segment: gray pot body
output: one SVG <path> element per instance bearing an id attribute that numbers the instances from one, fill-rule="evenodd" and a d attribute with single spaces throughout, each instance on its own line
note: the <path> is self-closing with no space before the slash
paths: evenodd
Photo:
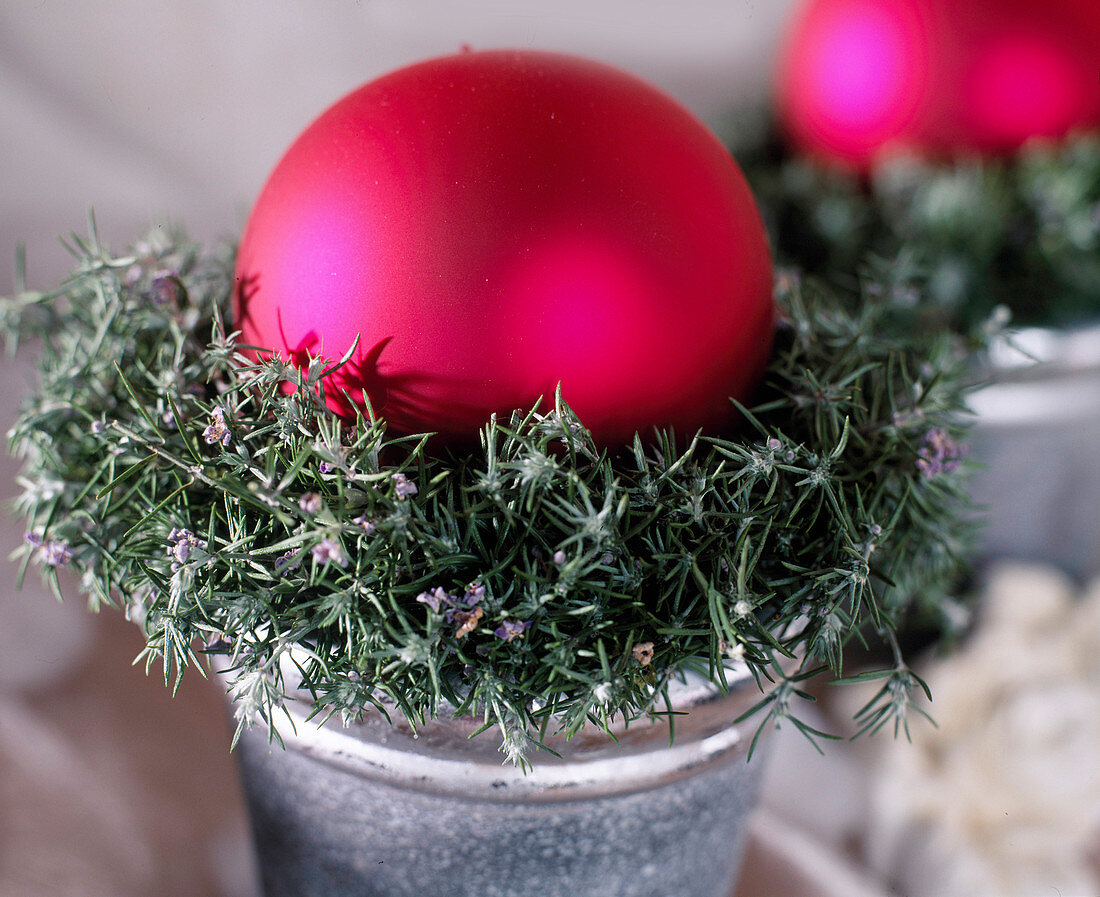
<path id="1" fill-rule="evenodd" d="M 1007 557 L 1053 563 L 1075 576 L 1086 579 L 1100 574 L 1100 327 L 1074 331 L 1025 330 L 1016 340 L 1032 358 L 1005 348 L 994 356 L 993 383 L 974 395 L 972 404 L 977 416 L 971 452 L 983 467 L 974 477 L 972 495 L 985 512 L 980 545 L 986 558 Z"/>
<path id="2" fill-rule="evenodd" d="M 764 759 L 755 752 L 750 764 L 745 757 L 756 722 L 733 726 L 733 720 L 761 696 L 751 678 L 724 695 L 711 688 L 680 689 L 675 743 L 670 748 L 667 722 L 639 722 L 620 732 L 618 745 L 599 732 L 583 732 L 571 742 L 555 744 L 560 760 L 541 752 L 527 775 L 503 763 L 494 729 L 468 740 L 474 724 L 466 719 L 436 721 L 414 733 L 405 722 L 386 723 L 380 715 L 347 730 L 331 724 L 319 728 L 296 718 L 297 733 L 287 736 L 287 750 L 270 745 L 261 730 L 244 734 L 237 751 L 252 817 L 262 880 L 267 897 L 638 897 L 731 897 L 739 870 L 749 815 L 757 801 Z"/>

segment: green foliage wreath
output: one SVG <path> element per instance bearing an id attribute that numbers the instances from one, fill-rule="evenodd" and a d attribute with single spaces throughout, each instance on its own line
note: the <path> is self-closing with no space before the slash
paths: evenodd
<path id="1" fill-rule="evenodd" d="M 901 721 L 917 681 L 898 650 L 895 630 L 915 604 L 941 608 L 964 550 L 964 396 L 969 346 L 946 330 L 925 331 L 885 297 L 902 286 L 888 269 L 852 297 L 783 274 L 777 293 L 783 319 L 766 381 L 735 436 L 643 434 L 617 455 L 599 451 L 562 396 L 486 423 L 478 449 L 461 456 L 436 451 L 428 437 L 393 436 L 369 413 L 349 422 L 331 414 L 319 394 L 328 362 L 316 358 L 303 373 L 274 360 L 257 364 L 238 351 L 228 313 L 232 259 L 159 233 L 119 257 L 103 248 L 93 236 L 72 242 L 78 270 L 50 293 L 21 289 L 0 307 L 8 340 L 37 339 L 39 378 L 12 431 L 12 447 L 25 458 L 18 508 L 28 523 L 24 556 L 39 563 L 60 592 L 76 580 L 93 605 L 120 606 L 146 632 L 146 663 L 160 663 L 168 683 L 212 653 L 226 657 L 240 725 L 277 726 L 286 696 L 303 688 L 319 714 L 352 720 L 368 705 L 396 707 L 416 722 L 450 705 L 500 726 L 512 760 L 550 732 L 649 714 L 673 675 L 691 665 L 721 684 L 732 667 L 746 665 L 762 684 L 761 719 L 796 719 L 791 702 L 803 681 L 823 668 L 841 676 L 842 649 L 851 638 L 876 640 L 889 649 L 882 690 L 860 719 L 866 730 Z"/>

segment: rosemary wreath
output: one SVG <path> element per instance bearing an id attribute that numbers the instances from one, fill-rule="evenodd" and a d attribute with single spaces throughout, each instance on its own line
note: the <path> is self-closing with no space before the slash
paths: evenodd
<path id="1" fill-rule="evenodd" d="M 502 729 L 506 755 L 518 762 L 549 733 L 649 714 L 677 671 L 693 666 L 721 685 L 732 667 L 745 665 L 767 689 L 756 707 L 760 720 L 789 721 L 813 737 L 795 711 L 806 680 L 824 669 L 843 679 L 843 648 L 853 638 L 880 642 L 894 662 L 860 678 L 881 678 L 881 690 L 858 718 L 863 731 L 904 724 L 912 690 L 924 686 L 906 665 L 895 632 L 915 606 L 936 613 L 947 604 L 965 548 L 965 395 L 971 344 L 954 332 L 920 326 L 906 308 L 891 301 L 905 272 L 885 265 L 853 295 L 783 273 L 776 291 L 782 319 L 766 380 L 734 435 L 642 433 L 618 454 L 598 450 L 562 395 L 485 423 L 478 448 L 460 456 L 437 450 L 428 436 L 393 436 L 369 410 L 352 421 L 333 416 L 320 395 L 330 362 L 317 358 L 301 371 L 274 359 L 257 363 L 239 350 L 228 314 L 233 253 L 202 249 L 162 230 L 118 256 L 101 245 L 93 223 L 90 238 L 72 238 L 77 271 L 55 291 L 18 290 L 0 305 L 0 321 L 9 343 L 37 340 L 39 382 L 11 432 L 12 447 L 25 458 L 17 507 L 28 523 L 23 558 L 39 564 L 60 595 L 77 584 L 93 606 L 117 606 L 144 629 L 146 666 L 159 665 L 168 684 L 214 655 L 224 655 L 240 727 L 264 724 L 275 738 L 288 695 L 305 693 L 316 714 L 352 722 L 367 706 L 396 707 L 415 723 L 451 705 Z"/>

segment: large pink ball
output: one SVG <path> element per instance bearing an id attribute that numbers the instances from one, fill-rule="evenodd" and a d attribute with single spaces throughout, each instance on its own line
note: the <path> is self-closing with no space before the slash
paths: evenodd
<path id="1" fill-rule="evenodd" d="M 599 441 L 613 447 L 658 424 L 685 433 L 725 430 L 734 418 L 729 397 L 744 398 L 767 364 L 773 329 L 770 256 L 756 205 L 737 166 L 717 139 L 678 103 L 635 77 L 595 62 L 541 51 L 466 52 L 413 65 L 370 82 L 333 105 L 300 135 L 273 171 L 250 216 L 237 258 L 236 319 L 244 342 L 302 364 L 308 353 L 338 360 L 359 339 L 352 363 L 330 377 L 326 387 L 331 407 L 347 414 L 368 395 L 375 410 L 397 432 L 435 431 L 454 440 L 471 440 L 492 414 L 530 407 L 541 395 L 551 402 L 556 385 Z"/>
<path id="2" fill-rule="evenodd" d="M 809 0 L 795 18 L 781 57 L 778 88 L 779 113 L 786 132 L 802 151 L 833 162 L 864 169 L 892 153 L 909 152 L 928 157 L 946 157 L 968 152 L 987 154 L 1013 151 L 1032 137 L 1061 138 L 1072 130 L 1100 126 L 1100 0 Z"/>

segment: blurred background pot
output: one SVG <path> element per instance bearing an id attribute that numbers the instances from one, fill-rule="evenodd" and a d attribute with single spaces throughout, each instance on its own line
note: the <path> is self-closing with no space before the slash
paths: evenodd
<path id="1" fill-rule="evenodd" d="M 1013 336 L 1012 345 L 1000 344 L 992 354 L 992 384 L 973 395 L 972 406 L 977 415 L 971 453 L 984 467 L 974 478 L 972 493 L 987 515 L 981 542 L 983 555 L 990 559 L 1007 557 L 1052 562 L 1078 578 L 1089 578 L 1100 572 L 1100 325 L 1076 330 L 1027 329 Z"/>
<path id="2" fill-rule="evenodd" d="M 738 876 L 750 813 L 757 802 L 763 768 L 762 739 L 750 764 L 746 759 L 757 721 L 733 724 L 762 694 L 747 672 L 724 694 L 702 679 L 678 683 L 669 692 L 676 713 L 674 742 L 670 745 L 668 721 L 640 721 L 616 730 L 617 742 L 595 729 L 549 742 L 560 757 L 533 751 L 527 774 L 503 760 L 496 729 L 469 739 L 478 722 L 464 717 L 435 720 L 415 731 L 397 713 L 390 724 L 379 712 L 344 730 L 335 719 L 322 727 L 304 720 L 303 707 L 290 708 L 295 730 L 284 724 L 285 752 L 258 728 L 243 734 L 237 753 L 251 815 L 265 897 L 423 897 L 537 895 L 541 897 L 619 897 L 663 895 L 731 897 Z"/>

